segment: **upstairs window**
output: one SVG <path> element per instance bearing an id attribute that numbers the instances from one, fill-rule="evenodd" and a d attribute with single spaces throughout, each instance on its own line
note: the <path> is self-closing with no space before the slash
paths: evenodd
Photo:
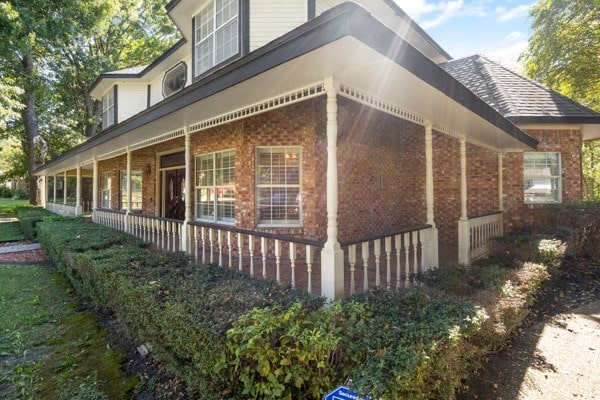
<path id="1" fill-rule="evenodd" d="M 166 72 L 163 81 L 163 96 L 166 98 L 177 92 L 181 91 L 185 86 L 187 78 L 187 67 L 185 63 L 181 62 Z"/>
<path id="2" fill-rule="evenodd" d="M 195 16 L 195 39 L 194 43 L 195 49 L 195 77 L 199 76 L 211 68 L 238 54 L 239 50 L 239 0 L 215 0 L 208 3 L 209 4 Z"/>
<path id="3" fill-rule="evenodd" d="M 115 115 L 114 92 L 114 87 L 106 93 L 106 95 L 102 97 L 102 127 L 107 128 L 115 123 Z"/>
<path id="4" fill-rule="evenodd" d="M 561 172 L 560 153 L 552 152 L 524 152 L 524 197 L 525 203 L 534 204 L 559 203 L 562 201 L 561 196 Z"/>

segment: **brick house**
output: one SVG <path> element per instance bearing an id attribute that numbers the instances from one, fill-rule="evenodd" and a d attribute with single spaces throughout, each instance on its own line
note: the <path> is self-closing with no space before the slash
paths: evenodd
<path id="1" fill-rule="evenodd" d="M 334 299 L 375 285 L 404 286 L 413 272 L 459 261 L 465 263 L 485 255 L 488 239 L 525 223 L 539 204 L 581 201 L 581 141 L 600 138 L 600 115 L 480 56 L 454 60 L 391 0 L 359 0 L 352 2 L 329 0 L 172 0 L 165 8 L 184 37 L 151 65 L 106 73 L 97 78 L 90 93 L 103 104 L 103 132 L 36 170 L 45 180 L 45 207 L 61 214 L 79 214 L 90 208 L 93 221 L 129 232 L 166 249 L 188 251 L 197 259 L 284 281 Z"/>

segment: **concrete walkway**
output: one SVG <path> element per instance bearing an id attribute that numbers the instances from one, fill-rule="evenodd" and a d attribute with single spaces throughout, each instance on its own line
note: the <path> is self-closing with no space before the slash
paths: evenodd
<path id="1" fill-rule="evenodd" d="M 9 245 L 0 247 L 0 254 L 4 254 L 20 252 L 35 250 L 37 250 L 41 249 L 41 245 L 38 243 L 30 243 L 26 244 L 21 244 Z"/>
<path id="2" fill-rule="evenodd" d="M 549 320 L 530 327 L 506 350 L 491 359 L 481 378 L 481 388 L 472 388 L 468 397 L 459 396 L 460 398 L 510 400 L 529 400 L 600 399 L 600 301 L 596 301 L 585 306 L 575 309 L 570 312 L 557 315 Z"/>

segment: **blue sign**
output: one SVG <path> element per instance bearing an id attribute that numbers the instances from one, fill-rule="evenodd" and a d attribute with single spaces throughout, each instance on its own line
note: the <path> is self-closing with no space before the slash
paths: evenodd
<path id="1" fill-rule="evenodd" d="M 359 397 L 357 393 L 353 392 L 348 388 L 344 386 L 340 386 L 331 392 L 327 394 L 324 398 L 324 400 L 368 400 L 368 398 Z"/>

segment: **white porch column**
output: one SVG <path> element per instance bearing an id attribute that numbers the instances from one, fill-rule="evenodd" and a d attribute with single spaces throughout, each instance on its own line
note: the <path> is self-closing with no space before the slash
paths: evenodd
<path id="1" fill-rule="evenodd" d="M 75 215 L 82 215 L 83 213 L 83 208 L 81 203 L 82 187 L 82 167 L 78 165 L 76 169 L 76 198 L 75 211 Z"/>
<path id="2" fill-rule="evenodd" d="M 431 245 L 429 257 L 430 266 L 435 268 L 439 266 L 438 230 L 435 223 L 434 214 L 434 193 L 433 170 L 433 155 L 432 132 L 432 124 L 429 120 L 425 126 L 425 146 L 426 168 L 426 196 L 427 218 L 427 224 L 432 226 L 431 233 Z"/>
<path id="3" fill-rule="evenodd" d="M 183 226 L 181 250 L 190 254 L 194 247 L 191 242 L 190 228 L 189 223 L 193 218 L 192 191 L 192 178 L 191 169 L 192 165 L 191 142 L 191 137 L 186 127 L 185 134 L 185 194 L 184 198 L 185 206 L 185 218 Z"/>
<path id="4" fill-rule="evenodd" d="M 503 154 L 501 151 L 498 155 L 498 202 L 499 202 L 498 206 L 499 211 L 504 211 L 503 198 Z M 500 235 L 504 234 L 503 224 L 504 220 L 504 215 L 502 215 L 500 226 Z"/>
<path id="5" fill-rule="evenodd" d="M 327 95 L 327 128 L 326 126 L 327 137 L 327 240 L 321 253 L 321 295 L 330 300 L 341 298 L 344 294 L 343 254 L 338 239 L 337 212 L 338 214 L 338 183 L 337 160 L 337 135 L 338 131 L 337 118 L 337 92 L 333 77 L 329 77 L 324 80 L 324 84 Z"/>
<path id="6" fill-rule="evenodd" d="M 41 182 L 40 188 L 40 197 L 38 200 L 38 204 L 39 204 L 44 208 L 46 208 L 46 205 L 48 193 L 48 182 L 47 175 L 45 175 L 38 178 L 38 182 L 42 181 Z"/>
<path id="7" fill-rule="evenodd" d="M 94 218 L 95 212 L 98 207 L 98 162 L 94 157 L 93 162 L 93 169 L 92 202 L 92 218 L 94 221 Z"/>
<path id="8" fill-rule="evenodd" d="M 56 203 L 57 191 L 57 178 L 56 174 L 54 175 L 53 176 L 53 183 L 54 181 L 53 188 L 53 199 L 52 203 Z"/>
<path id="9" fill-rule="evenodd" d="M 459 248 L 458 260 L 460 264 L 469 264 L 470 260 L 469 258 L 470 248 L 470 230 L 467 212 L 467 171 L 466 148 L 466 135 L 462 133 L 460 141 L 460 166 L 461 178 L 460 182 L 461 194 L 461 216 L 458 224 Z"/>
<path id="10" fill-rule="evenodd" d="M 498 210 L 500 211 L 504 211 L 503 200 L 503 154 L 501 151 L 498 155 Z"/>
<path id="11" fill-rule="evenodd" d="M 67 171 L 65 170 L 63 174 L 63 206 L 65 205 L 67 204 Z M 63 211 L 65 208 L 63 207 Z"/>
<path id="12" fill-rule="evenodd" d="M 130 233 L 130 216 L 132 209 L 132 187 L 131 183 L 132 161 L 131 151 L 127 148 L 127 176 L 126 185 L 127 199 L 125 221 L 125 231 Z"/>

